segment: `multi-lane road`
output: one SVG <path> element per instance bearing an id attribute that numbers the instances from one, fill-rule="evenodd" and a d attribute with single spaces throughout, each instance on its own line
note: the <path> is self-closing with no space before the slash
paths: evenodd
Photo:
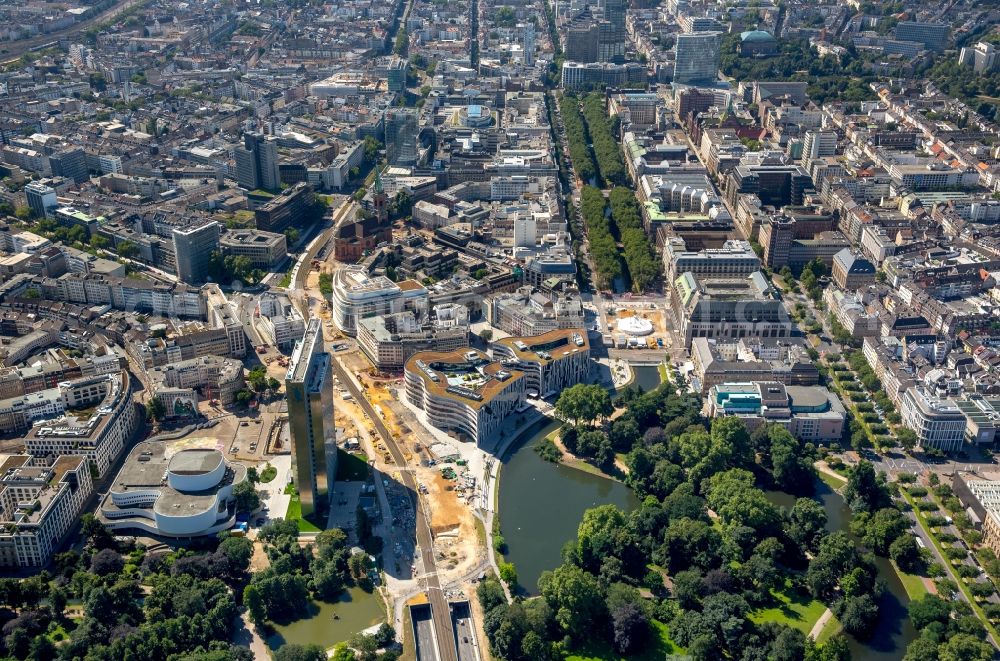
<path id="1" fill-rule="evenodd" d="M 334 373 L 343 386 L 346 387 L 371 420 L 376 430 L 385 443 L 396 465 L 401 467 L 399 472 L 401 480 L 408 491 L 415 511 L 416 540 L 420 552 L 426 590 L 432 611 L 433 625 L 438 648 L 439 661 L 458 661 L 454 632 L 450 610 L 438 577 L 433 548 L 433 538 L 426 512 L 418 495 L 418 486 L 412 473 L 405 468 L 406 461 L 395 440 L 382 420 L 348 371 L 334 358 L 332 362 Z"/>

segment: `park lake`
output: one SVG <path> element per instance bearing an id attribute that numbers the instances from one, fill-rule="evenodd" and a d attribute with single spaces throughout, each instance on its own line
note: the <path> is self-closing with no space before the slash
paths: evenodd
<path id="1" fill-rule="evenodd" d="M 628 486 L 601 475 L 545 461 L 532 448 L 560 426 L 560 422 L 543 419 L 525 432 L 525 440 L 512 448 L 504 459 L 499 488 L 499 511 L 500 527 L 508 547 L 505 559 L 516 566 L 520 585 L 528 594 L 537 594 L 537 581 L 543 571 L 555 569 L 561 562 L 561 550 L 566 543 L 575 538 L 577 528 L 586 509 L 606 504 L 613 504 L 628 512 L 639 506 L 639 501 Z M 876 661 L 902 658 L 906 646 L 917 636 L 907 616 L 908 597 L 902 584 L 888 559 L 876 558 L 876 564 L 888 588 L 880 604 L 879 624 L 870 640 L 862 642 L 849 638 L 853 658 Z M 815 499 L 823 505 L 828 518 L 828 530 L 848 532 L 851 514 L 842 497 L 825 483 L 817 479 Z M 660 380 L 656 366 L 640 366 L 635 369 L 634 384 L 648 390 L 657 386 Z M 775 505 L 790 509 L 796 498 L 784 492 L 770 491 L 766 494 Z"/>
<path id="2" fill-rule="evenodd" d="M 315 644 L 327 649 L 341 642 L 347 641 L 351 636 L 385 620 L 385 613 L 381 598 L 377 592 L 367 592 L 356 586 L 343 591 L 336 603 L 310 601 L 309 614 L 303 618 L 284 625 L 274 625 L 274 632 L 265 640 L 272 651 L 284 644 L 295 643 L 304 645 Z"/>

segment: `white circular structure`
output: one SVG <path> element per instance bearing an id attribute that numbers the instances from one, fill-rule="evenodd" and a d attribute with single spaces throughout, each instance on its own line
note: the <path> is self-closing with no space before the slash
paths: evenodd
<path id="1" fill-rule="evenodd" d="M 621 320 L 618 324 L 618 330 L 629 335 L 638 337 L 652 334 L 654 329 L 650 320 L 632 316 Z"/>
<path id="2" fill-rule="evenodd" d="M 203 491 L 213 488 L 219 484 L 225 473 L 226 468 L 222 453 L 214 449 L 188 449 L 177 452 L 168 462 L 167 477 L 170 486 L 179 491 Z"/>

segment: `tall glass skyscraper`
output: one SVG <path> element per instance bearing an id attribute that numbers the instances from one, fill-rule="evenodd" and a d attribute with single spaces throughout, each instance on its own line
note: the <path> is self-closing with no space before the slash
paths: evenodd
<path id="1" fill-rule="evenodd" d="M 706 84 L 716 82 L 718 77 L 721 40 L 721 34 L 716 32 L 679 33 L 676 38 L 675 55 L 675 64 L 673 82 L 685 84 Z"/>
<path id="2" fill-rule="evenodd" d="M 296 344 L 285 380 L 287 404 L 295 485 L 299 493 L 302 515 L 326 515 L 336 473 L 337 453 L 332 388 L 331 356 L 323 349 L 323 335 L 320 319 L 309 319 L 302 341 Z"/>

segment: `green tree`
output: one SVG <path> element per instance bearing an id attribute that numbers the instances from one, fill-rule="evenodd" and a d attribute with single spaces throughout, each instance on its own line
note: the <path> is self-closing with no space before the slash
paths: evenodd
<path id="1" fill-rule="evenodd" d="M 582 422 L 590 424 L 611 414 L 613 409 L 608 391 L 600 385 L 585 384 L 580 383 L 563 390 L 555 406 L 556 413 L 565 420 L 572 420 L 576 427 Z"/>
<path id="2" fill-rule="evenodd" d="M 121 257 L 127 259 L 136 256 L 138 253 L 138 248 L 136 244 L 127 240 L 125 240 L 118 243 L 116 247 L 117 254 Z"/>
<path id="3" fill-rule="evenodd" d="M 539 580 L 539 588 L 542 595 L 555 614 L 555 619 L 564 634 L 572 639 L 585 640 L 591 635 L 592 623 L 605 620 L 605 606 L 600 586 L 592 575 L 573 565 L 563 565 L 552 572 L 544 572 Z"/>
<path id="4" fill-rule="evenodd" d="M 218 549 L 228 560 L 232 568 L 238 572 L 242 573 L 247 571 L 253 554 L 253 543 L 245 537 L 228 536 L 220 542 Z"/>
<path id="5" fill-rule="evenodd" d="M 864 544 L 877 554 L 884 557 L 888 555 L 890 545 L 899 537 L 907 533 L 910 523 L 896 508 L 883 508 L 872 514 L 862 511 L 857 514 L 851 524 L 851 531 L 860 536 Z"/>
<path id="6" fill-rule="evenodd" d="M 938 661 L 989 661 L 994 658 L 995 650 L 991 645 L 969 634 L 959 633 L 953 636 L 943 645 L 939 649 Z"/>
<path id="7" fill-rule="evenodd" d="M 162 401 L 157 397 L 153 396 L 147 404 L 147 410 L 152 419 L 158 422 L 164 419 L 167 413 L 166 408 Z"/>
<path id="8" fill-rule="evenodd" d="M 378 158 L 379 151 L 383 148 L 382 143 L 371 135 L 364 137 L 363 148 L 365 159 L 370 163 L 374 163 Z"/>
<path id="9" fill-rule="evenodd" d="M 917 599 L 911 600 L 908 606 L 909 617 L 915 629 L 921 631 L 934 622 L 939 622 L 947 626 L 950 619 L 951 611 L 951 605 L 946 601 L 935 595 L 927 594 Z"/>
<path id="10" fill-rule="evenodd" d="M 283 645 L 275 651 L 273 657 L 274 661 L 327 661 L 327 655 L 325 650 L 321 646 L 314 644 L 307 644 L 307 645 L 291 643 Z M 354 658 L 353 652 L 350 652 L 350 659 Z M 343 655 L 338 660 L 346 659 Z M 334 658 L 338 658 L 335 651 Z"/>
<path id="11" fill-rule="evenodd" d="M 243 512 L 252 512 L 257 510 L 260 506 L 260 498 L 254 485 L 248 480 L 244 480 L 235 486 L 232 491 L 236 504 L 237 510 Z"/>
<path id="12" fill-rule="evenodd" d="M 896 434 L 896 439 L 899 446 L 909 453 L 914 449 L 917 444 L 918 438 L 914 431 L 906 427 L 900 427 Z"/>
<path id="13" fill-rule="evenodd" d="M 507 604 L 506 597 L 500 582 L 492 575 L 481 581 L 477 589 L 477 597 L 484 613 L 487 613 L 499 606 Z"/>
<path id="14" fill-rule="evenodd" d="M 801 548 L 815 552 L 824 533 L 827 522 L 827 516 L 823 507 L 817 502 L 810 498 L 799 498 L 795 502 L 789 514 L 789 520 L 787 530 L 788 534 L 792 541 Z"/>
<path id="15" fill-rule="evenodd" d="M 847 483 L 844 488 L 843 496 L 853 511 L 858 512 L 871 512 L 891 505 L 891 498 L 886 487 L 885 474 L 876 473 L 873 463 L 863 460 L 858 465 L 849 470 Z"/>
<path id="16" fill-rule="evenodd" d="M 517 584 L 517 573 L 513 563 L 507 562 L 501 562 L 499 565 L 499 572 L 501 580 L 508 585 L 509 588 L 514 589 Z"/>
<path id="17" fill-rule="evenodd" d="M 905 570 L 911 570 L 917 566 L 921 558 L 919 549 L 913 536 L 907 534 L 903 534 L 890 544 L 889 551 L 889 557 L 901 568 Z"/>

